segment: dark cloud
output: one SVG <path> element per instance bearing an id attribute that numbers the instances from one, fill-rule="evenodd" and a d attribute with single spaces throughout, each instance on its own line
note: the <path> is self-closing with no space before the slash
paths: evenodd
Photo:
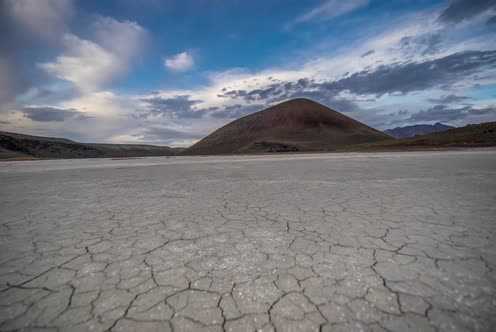
<path id="1" fill-rule="evenodd" d="M 445 105 L 466 101 L 471 98 L 452 94 L 429 99 L 430 102 L 441 104 L 411 115 L 406 109 L 394 114 L 378 115 L 379 109 L 361 109 L 357 102 L 370 95 L 381 96 L 385 94 L 405 94 L 410 92 L 426 90 L 438 87 L 446 89 L 471 77 L 475 78 L 489 68 L 496 68 L 496 51 L 468 51 L 450 55 L 439 59 L 421 62 L 406 62 L 380 66 L 376 68 L 346 75 L 338 80 L 318 82 L 306 79 L 290 82 L 283 81 L 271 84 L 266 87 L 252 90 L 230 90 L 226 88 L 221 90 L 220 97 L 243 100 L 247 105 L 237 104 L 211 114 L 215 118 L 237 118 L 265 108 L 275 103 L 292 98 L 301 97 L 309 98 L 326 105 L 340 112 L 354 112 L 354 116 L 365 119 L 370 125 L 381 126 L 409 122 L 432 121 L 450 121 L 463 119 L 469 116 L 488 114 L 494 112 L 494 108 L 482 108 L 476 109 L 469 105 L 459 108 L 451 108 Z M 341 97 L 343 92 L 350 92 L 354 97 L 346 99 Z M 434 45 L 438 42 L 426 41 L 425 44 Z M 369 118 L 371 114 L 375 115 Z"/>
<path id="2" fill-rule="evenodd" d="M 211 113 L 210 115 L 215 118 L 237 118 L 245 116 L 269 107 L 277 102 L 284 100 L 295 98 L 308 98 L 329 106 L 340 112 L 350 112 L 360 110 L 360 107 L 353 101 L 326 95 L 321 91 L 300 91 L 296 92 L 290 92 L 280 96 L 280 98 L 272 99 L 270 102 L 244 105 L 238 104 L 226 106 L 221 110 Z"/>
<path id="3" fill-rule="evenodd" d="M 440 33 L 433 33 L 421 38 L 419 44 L 423 44 L 425 47 L 424 51 L 423 51 L 422 55 L 427 55 L 434 54 L 439 52 L 439 44 L 440 46 L 442 40 L 441 35 Z"/>
<path id="4" fill-rule="evenodd" d="M 322 83 L 321 88 L 331 91 L 337 92 L 346 90 L 358 95 L 372 94 L 378 96 L 389 94 L 396 92 L 405 93 L 428 89 L 440 85 L 448 86 L 458 81 L 465 79 L 469 76 L 476 73 L 481 72 L 488 67 L 494 68 L 496 65 L 496 51 L 468 51 L 453 54 L 445 57 L 429 61 L 421 62 L 414 62 L 391 65 L 381 65 L 377 69 L 358 72 L 337 81 Z"/>
<path id="5" fill-rule="evenodd" d="M 409 119 L 413 122 L 418 121 L 432 121 L 445 122 L 463 119 L 471 115 L 484 115 L 494 113 L 496 113 L 496 106 L 491 106 L 480 108 L 474 108 L 470 105 L 459 108 L 450 108 L 446 105 L 437 105 L 422 111 L 412 114 Z"/>
<path id="6" fill-rule="evenodd" d="M 258 104 L 244 105 L 236 104 L 234 105 L 225 106 L 223 110 L 211 113 L 211 116 L 215 118 L 238 118 L 261 110 L 269 106 L 262 104 Z"/>
<path id="7" fill-rule="evenodd" d="M 74 118 L 77 120 L 86 120 L 93 119 L 97 118 L 94 116 L 90 116 L 81 114 L 79 115 L 78 115 Z"/>
<path id="8" fill-rule="evenodd" d="M 234 90 L 223 92 L 217 95 L 218 97 L 233 98 L 233 99 L 237 98 L 241 98 L 247 101 L 247 102 L 251 102 L 259 100 L 265 100 L 284 93 L 284 90 L 280 88 L 285 84 L 283 83 L 276 83 L 270 85 L 263 89 L 256 89 L 251 91 L 241 90 Z M 288 84 L 293 84 L 292 82 Z"/>
<path id="9" fill-rule="evenodd" d="M 402 38 L 401 39 L 399 43 L 399 47 L 402 49 L 409 48 L 414 38 L 411 36 L 406 36 Z"/>
<path id="10" fill-rule="evenodd" d="M 36 87 L 32 88 L 29 92 L 29 97 L 30 103 L 35 104 L 53 104 L 60 100 L 64 100 L 74 98 L 80 95 L 80 93 L 77 88 L 71 85 L 62 85 L 64 86 L 49 87 L 51 88 L 41 87 Z"/>
<path id="11" fill-rule="evenodd" d="M 337 97 L 338 92 L 331 92 L 322 88 L 322 85 L 315 83 L 311 80 L 305 79 L 299 79 L 298 81 L 292 82 L 283 82 L 271 85 L 264 89 L 258 89 L 250 91 L 240 90 L 236 90 L 228 91 L 218 96 L 225 97 L 229 97 L 232 99 L 241 99 L 249 103 L 246 107 L 238 104 L 232 106 L 228 106 L 223 110 L 212 114 L 212 116 L 221 118 L 226 117 L 232 118 L 246 115 L 265 108 L 275 103 L 294 98 L 308 98 L 329 106 L 341 112 L 349 112 L 359 110 L 359 107 L 354 100 L 350 100 Z M 256 104 L 250 104 L 254 101 L 260 101 Z"/>
<path id="12" fill-rule="evenodd" d="M 242 99 L 249 103 L 255 101 L 275 102 L 289 98 L 288 94 L 292 92 L 298 92 L 302 91 L 311 85 L 313 81 L 305 78 L 303 78 L 293 82 L 282 82 L 269 85 L 262 89 L 257 89 L 249 91 L 243 90 L 234 90 L 228 91 L 225 88 L 216 96 L 221 97 L 235 99 Z"/>
<path id="13" fill-rule="evenodd" d="M 440 45 L 442 41 L 441 32 L 430 33 L 421 35 L 416 37 L 412 36 L 408 36 L 404 37 L 400 40 L 399 46 L 402 50 L 406 58 L 410 58 L 416 55 L 420 52 L 423 56 L 438 53 Z"/>
<path id="14" fill-rule="evenodd" d="M 496 1 L 492 0 L 456 0 L 439 15 L 438 20 L 444 23 L 458 23 L 466 19 L 469 19 L 478 15 L 492 8 L 496 8 Z"/>
<path id="15" fill-rule="evenodd" d="M 405 109 L 404 110 L 400 110 L 396 112 L 389 113 L 388 115 L 389 117 L 398 118 L 396 117 L 402 118 L 408 114 L 409 114 L 409 111 Z M 396 120 L 391 120 L 393 121 L 397 121 L 400 119 L 394 119 Z M 404 120 L 399 120 L 402 121 Z"/>
<path id="16" fill-rule="evenodd" d="M 26 107 L 22 109 L 23 115 L 28 118 L 34 121 L 41 122 L 62 122 L 68 119 L 84 120 L 85 119 L 91 118 L 78 111 L 75 109 L 63 109 L 52 107 Z"/>
<path id="17" fill-rule="evenodd" d="M 334 81 L 315 82 L 315 80 L 303 79 L 293 82 L 287 82 L 273 83 L 265 88 L 248 91 L 244 90 L 232 90 L 222 89 L 219 97 L 243 100 L 249 104 L 255 101 L 266 105 L 297 97 L 306 97 L 327 105 L 341 112 L 348 112 L 360 110 L 356 99 L 344 99 L 339 97 L 341 92 L 348 91 L 355 95 L 370 95 L 381 96 L 385 94 L 401 93 L 405 94 L 410 92 L 430 89 L 436 87 L 448 88 L 454 84 L 464 80 L 472 75 L 482 73 L 488 68 L 496 68 L 496 51 L 469 51 L 454 54 L 430 61 L 398 63 L 389 65 L 381 65 L 374 69 L 357 72 Z M 218 112 L 217 117 L 232 114 L 225 111 Z M 452 100 L 457 96 L 446 96 Z M 448 103 L 448 101 L 439 101 L 439 103 Z"/>
<path id="18" fill-rule="evenodd" d="M 488 25 L 496 25 L 496 16 L 494 16 L 490 18 L 487 22 Z"/>
<path id="19" fill-rule="evenodd" d="M 195 105 L 202 103 L 202 100 L 191 100 L 189 95 L 180 95 L 170 98 L 155 97 L 142 99 L 140 100 L 147 104 L 148 108 L 139 115 L 146 118 L 150 115 L 159 115 L 157 116 L 169 115 L 176 118 L 202 118 L 207 112 L 214 111 L 218 108 L 214 107 L 206 108 L 196 108 Z"/>
<path id="20" fill-rule="evenodd" d="M 474 115 L 478 115 L 495 114 L 496 116 L 496 106 L 487 106 L 489 107 L 477 108 L 471 108 L 469 112 L 470 114 Z"/>
<path id="21" fill-rule="evenodd" d="M 145 141 L 156 141 L 161 140 L 168 141 L 180 139 L 197 139 L 203 137 L 204 135 L 196 133 L 189 133 L 175 130 L 167 128 L 151 127 L 146 129 L 144 133 L 144 137 Z"/>
<path id="22" fill-rule="evenodd" d="M 484 72 L 489 68 L 496 68 L 496 51 L 468 51 L 450 55 L 439 59 L 421 62 L 409 62 L 381 65 L 374 69 L 364 70 L 333 81 L 318 82 L 306 79 L 292 82 L 280 82 L 271 84 L 265 88 L 252 90 L 233 90 L 223 89 L 219 95 L 221 97 L 244 100 L 249 106 L 234 105 L 211 115 L 220 118 L 236 118 L 257 111 L 280 101 L 298 97 L 305 97 L 315 100 L 331 107 L 341 112 L 355 112 L 362 115 L 366 111 L 361 109 L 357 103 L 358 97 L 350 99 L 344 99 L 340 97 L 341 93 L 347 91 L 356 96 L 372 95 L 379 96 L 386 94 L 400 93 L 404 94 L 415 91 L 426 90 L 437 87 L 448 88 L 457 83 Z M 488 108 L 476 109 L 469 105 L 461 108 L 450 108 L 445 105 L 437 105 L 433 107 L 408 116 L 409 112 L 405 110 L 395 115 L 402 118 L 400 122 L 407 121 L 450 121 L 462 119 L 470 115 L 479 115 L 494 112 L 494 108 Z M 468 100 L 470 97 L 451 94 L 437 98 L 430 98 L 430 102 L 441 104 L 452 104 Z M 432 37 L 430 41 L 426 39 L 425 44 L 433 46 L 437 44 L 437 37 Z M 256 105 L 251 103 L 257 101 Z"/>
<path id="23" fill-rule="evenodd" d="M 459 103 L 463 102 L 467 100 L 473 99 L 473 98 L 465 96 L 459 96 L 452 94 L 444 96 L 443 96 L 439 98 L 432 98 L 426 99 L 430 102 L 440 104 L 448 104 Z"/>
<path id="24" fill-rule="evenodd" d="M 223 98 L 222 97 L 226 98 L 230 97 L 235 98 L 242 97 L 246 96 L 247 93 L 246 90 L 234 90 L 228 91 L 227 88 L 223 88 L 222 90 L 221 88 L 221 93 L 217 94 L 217 97 Z"/>
<path id="25" fill-rule="evenodd" d="M 163 109 L 167 111 L 170 110 L 180 112 L 192 110 L 191 109 L 194 105 L 203 102 L 200 100 L 190 100 L 190 95 L 179 95 L 181 96 L 176 96 L 172 98 L 163 98 L 159 97 L 147 98 L 140 100 L 147 103 L 159 109 Z"/>
<path id="26" fill-rule="evenodd" d="M 313 91 L 300 91 L 292 93 L 285 99 L 300 98 L 306 98 L 311 99 L 328 106 L 338 111 L 343 113 L 357 111 L 361 109 L 354 100 L 346 99 L 337 97 L 333 94 L 321 89 Z"/>
<path id="27" fill-rule="evenodd" d="M 375 53 L 375 50 L 370 50 L 366 52 L 361 55 L 362 59 L 363 58 L 370 55 Z"/>

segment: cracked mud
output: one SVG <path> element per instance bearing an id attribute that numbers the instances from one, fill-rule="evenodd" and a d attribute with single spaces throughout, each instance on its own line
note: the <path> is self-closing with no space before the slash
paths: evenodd
<path id="1" fill-rule="evenodd" d="M 444 152 L 231 157 L 186 157 L 125 160 L 77 160 L 0 163 L 0 330 L 81 331 L 392 331 L 490 331 L 496 324 L 496 150 L 491 150 Z"/>

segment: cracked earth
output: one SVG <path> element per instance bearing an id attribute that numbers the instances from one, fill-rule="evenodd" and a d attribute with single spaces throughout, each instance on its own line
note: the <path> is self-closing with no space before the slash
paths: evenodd
<path id="1" fill-rule="evenodd" d="M 429 331 L 491 331 L 496 324 L 496 149 L 466 151 L 366 154 L 331 154 L 235 157 L 182 157 L 121 160 L 76 160 L 9 162 L 0 163 L 0 331 L 63 331 Z"/>

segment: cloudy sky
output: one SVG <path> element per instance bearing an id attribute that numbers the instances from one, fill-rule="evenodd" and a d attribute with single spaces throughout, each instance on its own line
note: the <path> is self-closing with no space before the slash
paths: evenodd
<path id="1" fill-rule="evenodd" d="M 290 98 L 307 97 L 381 130 L 404 125 L 441 122 L 457 126 L 496 120 L 496 0 L 399 0 L 395 1 L 365 0 L 249 0 L 84 0 L 0 0 L 0 130 L 50 136 L 60 136 L 84 142 L 145 143 L 175 146 L 187 146 L 234 119 Z"/>

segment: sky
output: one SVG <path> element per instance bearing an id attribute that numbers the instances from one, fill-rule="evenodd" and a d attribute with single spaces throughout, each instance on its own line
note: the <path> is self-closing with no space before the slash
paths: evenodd
<path id="1" fill-rule="evenodd" d="M 176 146 L 189 146 L 230 121 L 292 98 L 301 97 L 312 99 L 380 130 L 408 125 L 440 122 L 456 126 L 496 120 L 496 0 L 401 0 L 391 1 L 369 0 L 314 0 L 302 1 L 280 0 L 80 0 L 0 0 L 0 130 L 46 136 L 64 137 L 82 142 L 132 143 Z"/>

